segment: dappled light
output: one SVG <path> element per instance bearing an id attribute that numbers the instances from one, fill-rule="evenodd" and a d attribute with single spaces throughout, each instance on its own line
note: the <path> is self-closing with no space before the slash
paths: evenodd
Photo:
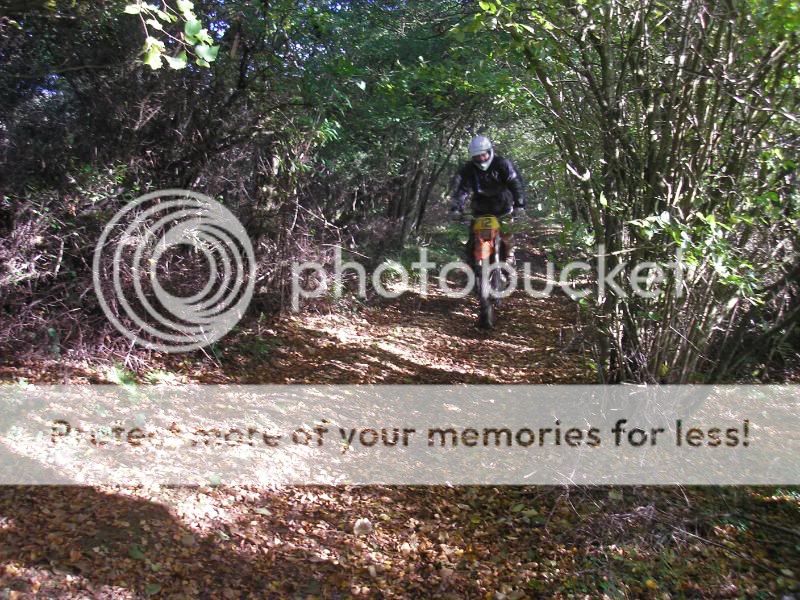
<path id="1" fill-rule="evenodd" d="M 6 565 L 1 584 L 21 593 L 84 593 L 122 597 L 175 593 L 189 596 L 240 597 L 245 590 L 251 595 L 373 596 L 377 591 L 392 596 L 424 595 L 481 596 L 497 590 L 539 595 L 557 585 L 578 594 L 594 589 L 595 578 L 607 577 L 608 584 L 637 597 L 659 588 L 676 586 L 685 594 L 708 593 L 718 597 L 734 597 L 766 590 L 756 577 L 762 568 L 779 578 L 788 576 L 770 566 L 793 541 L 791 532 L 798 499 L 777 513 L 770 506 L 771 491 L 759 489 L 747 494 L 729 490 L 710 498 L 700 491 L 658 489 L 631 491 L 597 488 L 564 493 L 556 488 L 333 488 L 304 487 L 282 490 L 219 488 L 111 489 L 102 493 L 85 488 L 23 488 L 0 491 L 0 516 L 8 526 L 0 530 L 0 556 Z M 356 519 L 367 519 L 371 525 L 366 533 L 354 533 Z M 609 572 L 605 563 L 615 564 L 622 570 Z M 732 579 L 722 564 L 739 574 Z"/>
<path id="2" fill-rule="evenodd" d="M 446 600 L 800 598 L 800 498 L 796 448 L 800 362 L 800 14 L 796 0 L 540 0 L 356 0 L 54 1 L 6 1 L 0 17 L 0 470 L 0 559 L 0 598 L 203 599 L 440 598 Z M 416 428 L 419 448 L 400 442 L 394 421 L 435 416 L 435 429 Z M 497 303 L 491 296 L 514 279 L 489 271 L 507 258 L 519 276 L 515 290 Z M 303 424 L 283 437 L 276 431 L 292 418 Z M 477 283 L 463 298 L 453 295 L 476 273 Z M 713 385 L 726 402 L 704 402 Z M 598 415 L 612 424 L 601 431 L 589 421 Z M 623 396 L 625 415 L 610 402 Z M 50 418 L 61 410 L 75 422 Z"/>

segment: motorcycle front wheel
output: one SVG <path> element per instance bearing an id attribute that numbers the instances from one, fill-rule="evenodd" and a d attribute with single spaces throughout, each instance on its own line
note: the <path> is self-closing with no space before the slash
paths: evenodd
<path id="1" fill-rule="evenodd" d="M 497 300 L 492 297 L 492 292 L 498 290 L 498 271 L 494 270 L 490 272 L 488 277 L 478 276 L 479 306 L 479 313 L 478 326 L 483 329 L 490 329 L 495 326 L 496 316 L 496 308 Z"/>

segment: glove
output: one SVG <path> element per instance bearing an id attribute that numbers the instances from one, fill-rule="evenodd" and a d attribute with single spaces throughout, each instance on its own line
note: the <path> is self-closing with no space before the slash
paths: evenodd
<path id="1" fill-rule="evenodd" d="M 521 206 L 519 206 L 514 208 L 512 215 L 515 219 L 521 219 L 525 217 L 525 208 Z"/>

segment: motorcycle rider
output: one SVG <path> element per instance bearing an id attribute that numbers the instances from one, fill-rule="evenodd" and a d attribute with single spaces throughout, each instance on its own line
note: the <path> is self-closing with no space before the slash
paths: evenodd
<path id="1" fill-rule="evenodd" d="M 512 161 L 495 154 L 492 143 L 487 137 L 478 135 L 471 139 L 468 149 L 471 160 L 463 165 L 453 178 L 451 188 L 451 216 L 460 220 L 467 199 L 472 193 L 472 205 L 473 217 L 493 215 L 499 218 L 513 213 L 514 218 L 524 215 L 525 201 L 522 179 Z M 500 261 L 513 262 L 513 252 L 510 235 L 506 235 L 500 247 Z M 473 264 L 474 233 L 470 227 L 467 249 L 467 259 L 469 264 Z"/>

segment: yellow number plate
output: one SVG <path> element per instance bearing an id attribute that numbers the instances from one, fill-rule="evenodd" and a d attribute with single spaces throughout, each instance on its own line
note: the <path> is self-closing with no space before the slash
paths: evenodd
<path id="1" fill-rule="evenodd" d="M 500 228 L 500 223 L 498 219 L 494 216 L 488 215 L 490 216 L 483 216 L 476 219 L 473 228 L 474 231 L 485 230 L 495 230 Z"/>

